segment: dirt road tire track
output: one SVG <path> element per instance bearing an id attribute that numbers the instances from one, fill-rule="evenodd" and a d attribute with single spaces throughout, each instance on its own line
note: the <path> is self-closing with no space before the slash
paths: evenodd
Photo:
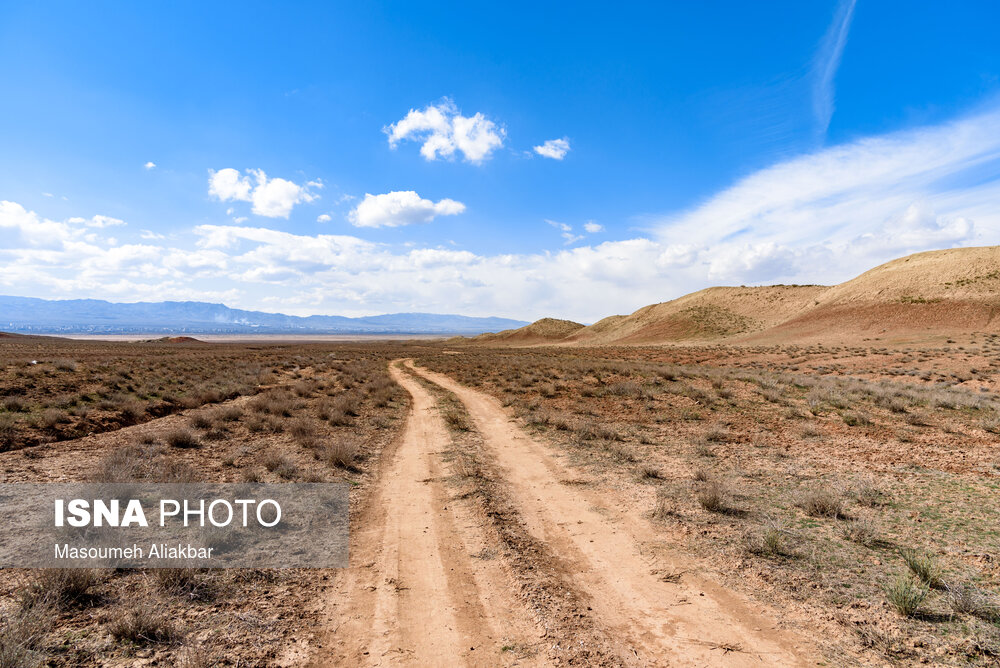
<path id="1" fill-rule="evenodd" d="M 779 627 L 742 597 L 703 578 L 686 576 L 680 583 L 664 583 L 657 575 L 663 565 L 641 551 L 642 538 L 650 536 L 650 526 L 623 513 L 598 511 L 609 503 L 559 482 L 574 477 L 547 447 L 527 436 L 509 418 L 495 399 L 461 385 L 448 377 L 406 363 L 413 371 L 456 395 L 466 407 L 507 482 L 523 519 L 535 537 L 553 547 L 571 565 L 578 577 L 579 586 L 589 594 L 600 621 L 631 645 L 640 660 L 651 665 L 770 666 L 815 666 L 817 661 L 804 639 Z"/>
<path id="2" fill-rule="evenodd" d="M 331 602 L 337 622 L 326 644 L 330 651 L 313 665 L 497 666 L 512 663 L 516 658 L 503 656 L 503 645 L 537 642 L 537 632 L 509 586 L 509 580 L 499 564 L 470 556 L 485 547 L 483 537 L 470 513 L 451 498 L 443 477 L 449 472 L 440 455 L 451 440 L 432 395 L 415 380 L 394 366 L 389 367 L 394 379 L 412 396 L 411 410 L 403 435 L 383 470 L 379 486 L 352 538 L 350 567 L 339 573 Z"/>

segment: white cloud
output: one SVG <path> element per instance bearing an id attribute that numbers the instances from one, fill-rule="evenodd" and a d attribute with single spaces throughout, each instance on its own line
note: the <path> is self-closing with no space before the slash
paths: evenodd
<path id="1" fill-rule="evenodd" d="M 422 198 L 415 191 L 395 191 L 378 195 L 366 194 L 363 200 L 348 215 L 350 222 L 357 227 L 394 227 L 412 224 L 429 222 L 439 215 L 455 215 L 464 212 L 466 207 L 463 203 L 449 199 L 443 199 L 436 202 Z"/>
<path id="2" fill-rule="evenodd" d="M 143 240 L 161 240 L 165 238 L 164 235 L 148 230 L 142 230 L 140 236 Z"/>
<path id="3" fill-rule="evenodd" d="M 231 168 L 225 168 L 217 171 L 209 170 L 209 194 L 224 202 L 233 200 L 250 201 L 251 197 L 252 185 L 249 176 L 243 176 L 238 170 Z"/>
<path id="4" fill-rule="evenodd" d="M 594 234 L 601 232 L 604 229 L 603 226 L 593 221 L 589 221 L 584 224 L 584 228 L 587 233 Z"/>
<path id="5" fill-rule="evenodd" d="M 330 215 L 328 214 L 322 214 L 317 217 L 317 222 L 330 222 L 332 219 Z"/>
<path id="6" fill-rule="evenodd" d="M 75 224 L 83 225 L 87 227 L 98 228 L 126 225 L 125 221 L 107 216 L 100 215 L 96 215 L 89 219 L 78 217 L 69 218 L 67 222 Z"/>
<path id="7" fill-rule="evenodd" d="M 570 150 L 570 145 L 567 138 L 556 139 L 548 140 L 541 145 L 533 147 L 534 152 L 541 156 L 561 161 Z"/>
<path id="8" fill-rule="evenodd" d="M 288 218 L 295 204 L 313 201 L 319 197 L 310 190 L 324 187 L 321 181 L 311 181 L 302 186 L 282 178 L 269 179 L 264 171 L 259 169 L 250 169 L 244 174 L 233 168 L 225 168 L 217 171 L 209 169 L 209 194 L 222 201 L 244 201 L 252 203 L 252 212 L 257 215 L 274 218 Z"/>
<path id="9" fill-rule="evenodd" d="M 458 150 L 467 162 L 479 163 L 489 158 L 491 153 L 503 144 L 505 130 L 479 112 L 471 117 L 462 116 L 454 102 L 447 98 L 437 104 L 428 106 L 421 110 L 411 109 L 403 119 L 383 129 L 387 135 L 390 147 L 395 148 L 400 142 L 408 139 L 423 142 L 420 151 L 426 160 L 434 160 L 440 157 L 451 158 Z"/>
<path id="10" fill-rule="evenodd" d="M 152 162 L 153 161 L 149 161 L 144 164 L 144 169 L 149 170 L 155 169 L 157 167 L 156 163 Z"/>

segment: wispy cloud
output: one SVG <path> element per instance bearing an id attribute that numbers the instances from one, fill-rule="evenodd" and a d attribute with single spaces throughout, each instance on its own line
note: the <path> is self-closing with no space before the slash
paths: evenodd
<path id="1" fill-rule="evenodd" d="M 813 71 L 812 96 L 817 135 L 821 138 L 825 136 L 831 122 L 835 107 L 835 98 L 834 79 L 843 54 L 857 0 L 840 0 L 832 22 L 822 40 L 814 61 Z"/>

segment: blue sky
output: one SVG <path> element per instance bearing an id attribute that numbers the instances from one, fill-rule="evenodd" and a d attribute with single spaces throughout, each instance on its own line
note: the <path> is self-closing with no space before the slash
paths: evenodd
<path id="1" fill-rule="evenodd" d="M 996 3 L 860 2 L 579 4 L 505 3 L 502 7 L 459 3 L 0 3 L 0 293 L 51 298 L 92 297 L 116 301 L 196 299 L 295 314 L 425 311 L 533 318 L 548 315 L 591 321 L 712 285 L 839 281 L 901 254 L 933 248 L 1000 243 L 1000 44 L 994 34 L 1000 13 Z"/>

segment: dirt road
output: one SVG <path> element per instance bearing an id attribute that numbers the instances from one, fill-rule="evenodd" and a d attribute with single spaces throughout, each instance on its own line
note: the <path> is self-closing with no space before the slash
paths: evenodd
<path id="1" fill-rule="evenodd" d="M 504 648 L 520 647 L 538 640 L 528 613 L 515 597 L 499 562 L 474 558 L 487 544 L 468 508 L 452 499 L 444 478 L 450 471 L 440 455 L 451 440 L 431 394 L 409 375 L 392 366 L 392 377 L 413 396 L 412 408 L 403 437 L 382 476 L 379 489 L 352 540 L 351 566 L 338 578 L 336 600 L 341 603 L 338 616 L 342 621 L 331 636 L 336 652 L 318 665 L 381 665 L 452 666 L 532 665 Z"/>
<path id="2" fill-rule="evenodd" d="M 380 487 L 352 544 L 351 567 L 339 576 L 335 597 L 342 622 L 333 635 L 336 651 L 332 663 L 362 665 L 543 665 L 549 662 L 544 651 L 528 653 L 531 658 L 508 656 L 508 647 L 543 647 L 544 623 L 517 594 L 508 562 L 473 558 L 489 541 L 470 507 L 450 497 L 444 478 L 450 472 L 441 455 L 452 439 L 428 390 L 396 366 L 392 376 L 413 396 L 413 407 L 405 433 L 382 476 Z M 691 566 L 677 556 L 648 550 L 652 529 L 637 513 L 616 509 L 614 500 L 564 482 L 574 477 L 550 449 L 519 430 L 495 399 L 460 385 L 448 377 L 416 368 L 407 360 L 408 369 L 456 395 L 466 407 L 527 531 L 555 555 L 604 635 L 618 645 L 613 653 L 623 664 L 697 666 L 816 666 L 807 644 L 739 596 L 689 572 Z M 683 578 L 663 577 L 684 571 Z"/>

